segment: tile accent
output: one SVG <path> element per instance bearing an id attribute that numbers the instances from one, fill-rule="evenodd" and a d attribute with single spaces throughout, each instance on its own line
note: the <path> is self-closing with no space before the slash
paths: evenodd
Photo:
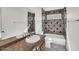
<path id="1" fill-rule="evenodd" d="M 45 33 L 52 33 L 59 34 L 63 34 L 64 30 L 63 31 L 64 27 L 63 24 L 63 20 L 59 19 L 55 20 L 57 19 L 54 19 L 50 20 L 46 20 L 44 23 L 44 27 Z"/>
<path id="2" fill-rule="evenodd" d="M 66 25 L 66 8 L 64 8 L 62 9 L 52 10 L 48 11 L 44 11 L 44 9 L 42 9 L 42 29 L 43 27 L 42 31 L 45 33 L 47 33 L 58 34 L 65 35 L 66 31 L 65 33 L 66 29 L 65 31 L 66 27 L 65 29 Z M 47 16 L 47 15 L 51 15 L 52 14 L 61 14 L 61 19 L 49 19 L 48 21 Z"/>

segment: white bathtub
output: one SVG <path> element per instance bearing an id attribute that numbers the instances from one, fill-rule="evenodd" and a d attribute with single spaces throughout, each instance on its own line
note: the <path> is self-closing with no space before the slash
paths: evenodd
<path id="1" fill-rule="evenodd" d="M 45 40 L 45 46 L 48 48 L 52 47 L 50 45 L 50 43 L 53 43 L 61 45 L 65 45 L 65 39 L 63 35 L 50 34 L 44 34 L 46 35 Z"/>

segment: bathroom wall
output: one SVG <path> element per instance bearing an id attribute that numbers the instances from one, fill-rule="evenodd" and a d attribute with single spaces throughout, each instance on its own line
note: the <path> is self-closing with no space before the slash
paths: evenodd
<path id="1" fill-rule="evenodd" d="M 73 21 L 79 19 L 79 7 L 68 7 L 67 10 L 67 21 L 70 21 L 68 22 L 67 23 L 67 30 L 66 28 L 67 36 L 67 49 L 69 50 L 73 50 L 71 51 L 75 50 L 79 50 L 79 45 L 78 47 L 79 43 L 79 22 L 77 21 Z"/>
<path id="2" fill-rule="evenodd" d="M 79 7 L 67 7 L 67 19 L 70 20 L 75 20 L 79 19 Z"/>
<path id="3" fill-rule="evenodd" d="M 37 8 L 35 14 L 36 14 L 35 19 L 36 32 L 36 34 L 41 34 L 42 30 L 42 17 L 41 8 Z"/>
<path id="4" fill-rule="evenodd" d="M 28 8 L 24 8 L 18 7 L 19 8 L 15 7 L 3 7 L 2 10 L 2 31 L 4 31 L 4 33 L 2 33 L 2 37 L 3 39 L 15 36 L 19 34 L 24 33 L 22 32 L 26 29 L 27 25 L 27 14 Z"/>

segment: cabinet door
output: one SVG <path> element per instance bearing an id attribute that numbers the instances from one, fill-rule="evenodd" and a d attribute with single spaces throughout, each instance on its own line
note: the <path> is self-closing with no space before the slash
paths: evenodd
<path id="1" fill-rule="evenodd" d="M 25 44 L 24 41 L 25 40 L 22 40 L 18 42 L 18 47 L 19 45 L 18 49 L 19 47 L 19 51 L 24 51 L 24 49 L 25 45 L 23 44 Z"/>
<path id="2" fill-rule="evenodd" d="M 42 51 L 43 48 L 44 50 L 45 45 L 44 41 L 41 41 L 38 45 L 38 47 L 37 45 L 35 50 L 38 51 Z"/>

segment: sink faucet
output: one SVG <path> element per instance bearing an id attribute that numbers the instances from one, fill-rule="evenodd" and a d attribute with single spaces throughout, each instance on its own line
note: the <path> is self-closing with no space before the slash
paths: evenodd
<path id="1" fill-rule="evenodd" d="M 26 33 L 30 26 L 29 24 L 29 26 L 25 28 L 24 33 Z"/>

